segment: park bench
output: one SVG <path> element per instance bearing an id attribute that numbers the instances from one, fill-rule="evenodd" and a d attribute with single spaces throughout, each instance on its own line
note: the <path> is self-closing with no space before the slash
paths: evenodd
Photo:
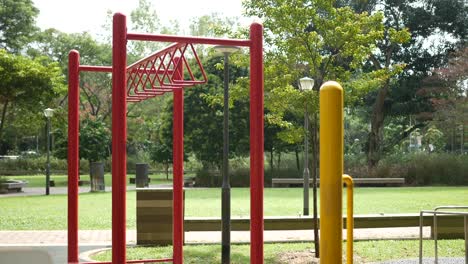
<path id="1" fill-rule="evenodd" d="M 28 184 L 27 183 L 26 181 L 12 180 L 7 180 L 7 181 L 0 183 L 0 193 L 17 192 L 21 192 L 23 187 L 24 187 Z"/>
<path id="2" fill-rule="evenodd" d="M 136 178 L 134 177 L 129 177 L 129 183 L 131 184 L 135 184 L 136 182 Z M 148 177 L 148 183 L 152 182 L 151 181 L 151 178 Z"/>
<path id="3" fill-rule="evenodd" d="M 405 178 L 353 178 L 354 184 L 356 186 L 400 186 L 405 184 Z M 303 186 L 303 178 L 272 178 L 272 187 L 299 187 Z M 317 184 L 319 185 L 321 179 L 317 179 Z M 311 178 L 310 182 L 311 186 L 313 182 Z"/>
<path id="4" fill-rule="evenodd" d="M 196 182 L 195 181 L 195 177 L 184 177 L 184 187 L 192 187 L 194 186 Z"/>

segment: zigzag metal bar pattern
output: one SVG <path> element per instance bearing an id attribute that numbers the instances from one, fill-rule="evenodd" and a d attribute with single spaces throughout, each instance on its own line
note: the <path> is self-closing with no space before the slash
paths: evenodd
<path id="1" fill-rule="evenodd" d="M 188 43 L 174 43 L 167 47 L 152 54 L 145 58 L 138 61 L 127 67 L 127 102 L 137 102 L 170 92 L 176 89 L 181 89 L 199 84 L 207 83 L 207 77 L 200 60 L 192 44 Z M 174 77 L 175 70 L 181 65 L 183 79 L 177 81 Z M 192 67 L 198 68 L 202 74 L 201 78 L 195 77 Z"/>

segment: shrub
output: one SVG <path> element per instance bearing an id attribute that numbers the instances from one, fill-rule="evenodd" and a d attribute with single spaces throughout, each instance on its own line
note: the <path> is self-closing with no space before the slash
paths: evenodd
<path id="1" fill-rule="evenodd" d="M 373 177 L 377 178 L 400 177 L 405 178 L 407 184 L 412 185 L 468 185 L 468 155 L 457 155 L 445 153 L 428 153 L 420 152 L 418 153 L 413 153 L 394 155 L 389 155 L 384 159 L 375 167 L 370 170 L 364 160 L 360 161 L 356 158 L 345 161 L 345 173 L 349 174 L 354 177 L 363 178 Z"/>
<path id="2" fill-rule="evenodd" d="M 435 184 L 452 185 L 468 185 L 468 156 L 464 155 L 456 155 L 444 153 L 436 154 L 438 153 L 425 154 L 421 153 L 412 156 L 410 161 L 408 162 L 407 181 L 417 185 L 431 185 Z"/>
<path id="3" fill-rule="evenodd" d="M 222 171 L 201 169 L 196 171 L 196 182 L 197 186 L 204 187 L 220 187 L 222 184 Z M 272 170 L 265 170 L 264 177 L 264 187 L 271 187 L 272 178 L 302 178 L 302 172 L 303 171 L 299 172 L 295 169 L 285 168 L 287 169 Z M 246 167 L 230 170 L 230 181 L 232 187 L 250 187 L 250 167 L 244 168 Z"/>

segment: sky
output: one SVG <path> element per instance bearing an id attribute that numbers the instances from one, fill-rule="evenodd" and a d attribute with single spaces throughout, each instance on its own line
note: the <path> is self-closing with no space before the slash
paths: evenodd
<path id="1" fill-rule="evenodd" d="M 67 33 L 77 33 L 87 31 L 95 35 L 99 34 L 106 19 L 107 11 L 110 10 L 114 13 L 119 12 L 129 16 L 132 10 L 136 8 L 139 0 L 38 0 L 33 0 L 34 5 L 41 11 L 37 19 L 37 24 L 41 29 L 54 28 Z M 242 7 L 241 0 L 149 0 L 155 8 L 158 16 L 163 24 L 167 24 L 169 20 L 177 19 L 180 23 L 182 28 L 187 28 L 190 17 L 208 15 L 212 13 L 217 13 L 224 16 L 242 16 Z"/>

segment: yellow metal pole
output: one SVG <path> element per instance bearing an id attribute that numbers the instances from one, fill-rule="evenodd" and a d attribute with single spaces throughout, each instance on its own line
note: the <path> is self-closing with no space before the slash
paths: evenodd
<path id="1" fill-rule="evenodd" d="M 354 186 L 352 177 L 348 175 L 343 175 L 343 180 L 346 185 L 347 189 L 347 218 L 346 222 L 347 236 L 347 264 L 353 264 L 353 230 L 354 226 L 353 211 L 353 188 Z"/>
<path id="2" fill-rule="evenodd" d="M 339 83 L 330 81 L 323 84 L 320 89 L 320 195 L 320 262 L 328 264 L 342 264 L 342 194 L 343 183 L 342 179 L 343 173 L 343 89 Z"/>

